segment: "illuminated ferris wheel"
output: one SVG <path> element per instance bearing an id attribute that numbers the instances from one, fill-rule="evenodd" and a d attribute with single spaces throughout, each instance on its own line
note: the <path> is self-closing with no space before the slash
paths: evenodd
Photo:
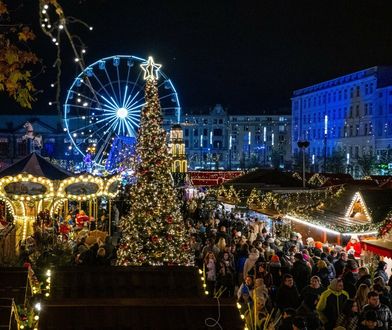
<path id="1" fill-rule="evenodd" d="M 64 128 L 67 132 L 71 142 L 69 149 L 73 149 L 74 154 L 79 154 L 85 159 L 89 158 L 94 166 L 104 166 L 114 140 L 118 137 L 136 137 L 139 125 L 142 108 L 145 104 L 144 93 L 145 82 L 143 78 L 143 71 L 139 65 L 148 62 L 145 59 L 128 55 L 117 55 L 101 59 L 86 67 L 74 80 L 67 94 L 63 110 Z M 172 122 L 180 122 L 180 104 L 176 90 L 172 82 L 163 72 L 159 70 L 158 90 L 163 118 L 170 118 Z"/>

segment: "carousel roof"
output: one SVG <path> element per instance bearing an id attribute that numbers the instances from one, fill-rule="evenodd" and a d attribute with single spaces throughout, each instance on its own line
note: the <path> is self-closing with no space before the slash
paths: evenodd
<path id="1" fill-rule="evenodd" d="M 41 156 L 34 152 L 24 158 L 11 165 L 2 171 L 0 173 L 0 177 L 10 176 L 14 176 L 23 173 L 27 173 L 37 177 L 45 177 L 51 180 L 62 180 L 67 178 L 73 176 L 73 174 L 51 163 L 47 160 Z"/>

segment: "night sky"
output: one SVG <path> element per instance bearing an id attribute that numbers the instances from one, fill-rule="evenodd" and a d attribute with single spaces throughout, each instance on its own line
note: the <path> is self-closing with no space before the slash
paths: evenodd
<path id="1" fill-rule="evenodd" d="M 282 107 L 290 108 L 290 97 L 293 90 L 357 70 L 376 65 L 392 65 L 392 1 L 265 1 L 199 1 L 185 0 L 179 1 L 71 0 L 59 1 L 64 3 L 65 14 L 80 18 L 95 27 L 92 32 L 79 32 L 87 46 L 86 64 L 103 57 L 118 54 L 129 54 L 142 57 L 153 56 L 176 86 L 183 108 L 202 106 L 212 106 L 216 103 L 222 103 L 231 114 L 244 113 L 270 113 Z M 78 71 L 70 56 L 64 62 L 63 90 L 67 89 Z M 46 84 L 42 84 L 45 91 L 40 97 L 40 110 L 50 95 Z M 52 63 L 46 54 L 47 66 Z M 53 50 L 50 40 L 45 40 Z"/>

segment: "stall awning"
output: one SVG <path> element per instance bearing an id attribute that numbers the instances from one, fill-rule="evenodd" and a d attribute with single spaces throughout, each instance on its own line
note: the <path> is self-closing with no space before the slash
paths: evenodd
<path id="1" fill-rule="evenodd" d="M 392 241 L 388 240 L 380 239 L 376 239 L 378 240 L 365 240 L 361 241 L 363 249 L 367 251 L 370 251 L 381 256 L 392 258 Z"/>

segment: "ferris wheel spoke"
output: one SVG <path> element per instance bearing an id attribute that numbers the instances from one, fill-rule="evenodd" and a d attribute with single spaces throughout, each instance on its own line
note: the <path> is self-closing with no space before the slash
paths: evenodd
<path id="1" fill-rule="evenodd" d="M 129 78 L 131 67 L 129 64 L 127 67 L 128 68 L 127 71 L 127 75 L 125 84 L 125 88 L 126 92 L 128 90 Z M 126 98 L 126 93 L 125 91 L 124 95 L 122 107 L 124 107 L 125 102 Z"/>
<path id="2" fill-rule="evenodd" d="M 71 92 L 77 96 L 78 98 L 82 98 L 87 100 L 93 103 L 97 102 L 99 106 L 100 104 L 100 103 L 98 99 L 96 97 L 99 93 L 95 91 L 94 94 L 94 99 L 90 97 L 89 97 L 83 93 L 82 94 L 79 90 L 78 92 L 72 90 Z M 90 88 L 89 86 L 85 84 L 86 86 Z M 81 103 L 81 100 L 80 101 Z"/>
<path id="3" fill-rule="evenodd" d="M 81 97 L 82 96 L 86 99 L 92 102 L 96 102 L 96 100 L 88 97 L 83 94 L 79 93 Z M 90 107 L 91 110 L 97 110 L 101 111 L 103 110 L 101 107 L 97 108 L 99 107 L 92 108 L 94 107 Z M 96 92 L 94 93 L 102 98 L 104 98 L 101 94 L 96 91 Z M 98 105 L 101 106 L 101 101 L 100 103 L 98 99 Z M 110 102 L 109 101 L 105 99 L 106 102 Z"/>
<path id="4" fill-rule="evenodd" d="M 104 70 L 107 78 L 111 87 L 112 93 L 113 91 L 113 95 L 116 99 L 116 102 L 114 103 L 119 104 L 119 101 L 117 97 L 116 93 L 114 89 L 114 86 L 113 86 L 111 77 L 110 77 L 108 72 L 106 68 L 106 66 Z M 111 98 L 113 99 L 112 95 Z"/>
<path id="5" fill-rule="evenodd" d="M 160 109 L 165 110 L 176 110 L 179 108 L 177 107 L 163 107 Z"/>
<path id="6" fill-rule="evenodd" d="M 124 91 L 124 98 L 122 103 L 122 107 L 124 107 L 125 102 L 127 98 L 127 95 L 128 87 L 127 83 L 126 83 Z"/>
<path id="7" fill-rule="evenodd" d="M 105 141 L 99 149 L 94 158 L 94 161 L 98 164 L 102 163 L 104 152 L 109 145 L 109 143 L 108 143 L 112 135 L 108 134 Z"/>
<path id="8" fill-rule="evenodd" d="M 133 84 L 133 85 L 130 95 L 132 95 L 135 88 L 138 84 L 139 81 L 142 74 L 142 70 L 139 70 L 139 73 L 136 80 Z"/>
<path id="9" fill-rule="evenodd" d="M 113 109 L 117 109 L 120 107 L 115 102 L 111 96 L 111 99 L 112 101 L 109 100 L 102 95 L 100 95 L 107 103 L 107 104 L 111 105 Z"/>
<path id="10" fill-rule="evenodd" d="M 114 115 L 113 118 L 107 117 L 101 119 L 95 122 L 74 130 L 72 130 L 72 133 L 74 133 L 90 128 L 88 127 L 92 127 L 104 121 L 108 120 L 110 122 L 117 119 L 116 118 Z M 99 131 L 98 129 L 95 133 Z"/>
<path id="11" fill-rule="evenodd" d="M 135 118 L 134 116 L 131 116 L 127 117 L 127 120 L 133 124 L 131 125 L 139 126 L 138 122 L 138 118 L 140 121 L 140 116 L 139 118 L 137 117 Z"/>
<path id="12" fill-rule="evenodd" d="M 176 93 L 172 93 L 167 95 L 166 95 L 159 98 L 159 100 L 161 100 L 165 99 L 174 95 L 176 95 Z"/>
<path id="13" fill-rule="evenodd" d="M 101 87 L 102 90 L 104 90 L 108 98 L 109 97 L 110 99 L 111 95 L 106 88 L 102 83 L 100 79 L 97 77 L 95 73 L 93 73 L 94 78 L 95 78 Z"/>
<path id="14" fill-rule="evenodd" d="M 129 108 L 129 103 L 130 105 L 140 92 L 139 90 L 132 98 L 133 99 L 129 100 L 132 95 L 133 94 L 130 94 L 126 102 L 125 101 L 125 105 L 123 105 L 123 107 L 128 108 Z"/>
<path id="15" fill-rule="evenodd" d="M 129 108 L 128 110 L 133 113 L 139 113 L 139 111 L 136 111 L 136 110 L 141 108 L 145 106 L 147 103 L 142 103 L 144 104 L 140 104 L 136 106 Z"/>
<path id="16" fill-rule="evenodd" d="M 133 126 L 131 125 L 126 121 L 125 124 L 127 128 L 128 132 L 130 132 L 135 136 L 136 136 L 136 132 Z"/>
<path id="17" fill-rule="evenodd" d="M 121 81 L 119 72 L 119 68 L 118 66 L 116 67 L 117 71 L 117 81 L 118 85 L 119 101 L 119 105 L 121 102 L 122 97 L 121 94 L 121 83 L 120 83 Z"/>
<path id="18" fill-rule="evenodd" d="M 140 104 L 144 104 L 142 105 L 147 104 L 143 101 L 145 100 L 144 96 L 140 98 L 127 106 L 127 108 L 134 108 L 135 105 L 139 106 Z M 142 102 L 144 103 L 141 103 Z"/>

